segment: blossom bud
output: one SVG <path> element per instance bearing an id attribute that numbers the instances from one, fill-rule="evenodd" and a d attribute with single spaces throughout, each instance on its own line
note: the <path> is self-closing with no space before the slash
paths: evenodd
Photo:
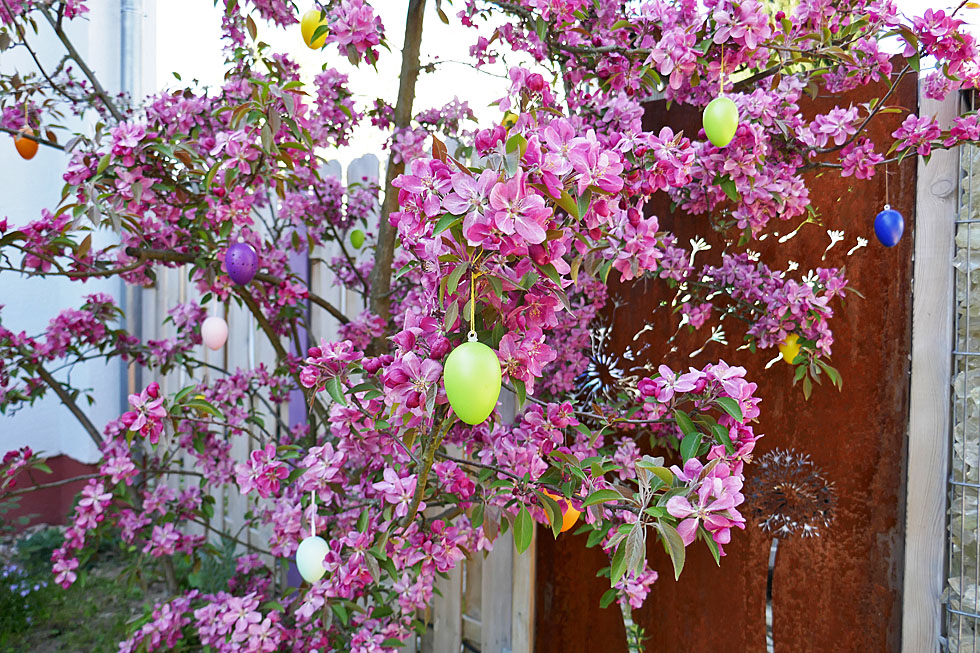
<path id="1" fill-rule="evenodd" d="M 146 391 L 148 396 L 156 400 L 159 396 L 159 385 L 157 382 L 153 382 L 147 386 Z"/>
<path id="2" fill-rule="evenodd" d="M 450 344 L 448 339 L 444 337 L 436 337 L 430 348 L 430 357 L 434 359 L 441 359 L 449 350 Z"/>
<path id="3" fill-rule="evenodd" d="M 527 86 L 531 91 L 539 93 L 543 91 L 545 87 L 545 82 L 543 76 L 537 73 L 535 73 L 528 76 L 526 82 Z"/>

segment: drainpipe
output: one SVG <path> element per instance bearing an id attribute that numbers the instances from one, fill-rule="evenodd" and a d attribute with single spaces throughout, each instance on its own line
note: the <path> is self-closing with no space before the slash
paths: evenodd
<path id="1" fill-rule="evenodd" d="M 140 92 L 139 78 L 141 69 L 141 58 L 142 0 L 120 0 L 120 91 L 136 97 Z M 143 335 L 143 289 L 133 286 L 121 280 L 120 293 L 122 307 L 125 317 L 127 331 L 142 339 Z M 122 411 L 128 410 L 128 395 L 141 389 L 143 385 L 142 370 L 137 366 L 121 361 L 122 371 L 120 386 Z"/>

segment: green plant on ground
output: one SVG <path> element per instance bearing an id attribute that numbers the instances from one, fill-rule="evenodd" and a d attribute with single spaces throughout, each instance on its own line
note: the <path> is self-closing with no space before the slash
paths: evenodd
<path id="1" fill-rule="evenodd" d="M 64 542 L 64 534 L 58 528 L 44 528 L 17 542 L 17 557 L 30 574 L 43 576 L 50 574 L 51 560 L 51 553 Z"/>

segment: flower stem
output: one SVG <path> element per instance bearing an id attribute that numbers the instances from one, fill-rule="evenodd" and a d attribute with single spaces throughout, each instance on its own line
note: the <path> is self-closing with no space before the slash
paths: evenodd
<path id="1" fill-rule="evenodd" d="M 630 653 L 643 653 L 644 649 L 642 641 L 643 639 L 642 629 L 632 620 L 632 610 L 625 593 L 621 592 L 618 601 L 620 608 L 626 633 L 627 649 Z"/>

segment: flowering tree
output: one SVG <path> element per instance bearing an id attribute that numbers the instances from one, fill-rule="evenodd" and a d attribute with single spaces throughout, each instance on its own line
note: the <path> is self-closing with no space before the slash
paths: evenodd
<path id="1" fill-rule="evenodd" d="M 647 538 L 661 540 L 680 575 L 688 545 L 705 546 L 718 560 L 742 518 L 744 465 L 751 462 L 761 392 L 740 367 L 722 361 L 686 371 L 660 365 L 585 400 L 575 384 L 587 365 L 590 323 L 604 305 L 608 278 L 645 279 L 675 290 L 679 328 L 697 329 L 727 315 L 742 319 L 750 352 L 778 347 L 809 395 L 812 380 L 842 381 L 829 363 L 835 302 L 849 290 L 842 270 L 817 268 L 802 278 L 755 260 L 742 247 L 783 223 L 807 220 L 809 199 L 803 173 L 814 168 L 867 180 L 885 164 L 980 138 L 977 115 L 963 115 L 945 129 L 931 116 L 908 115 L 889 142 L 872 142 L 867 127 L 893 108 L 890 90 L 877 101 L 805 118 L 804 96 L 884 82 L 890 89 L 930 61 L 925 92 L 937 98 L 980 82 L 976 43 L 961 30 L 966 4 L 908 19 L 888 0 L 855 0 L 842 10 L 827 0 L 801 0 L 790 14 L 752 0 L 512 0 L 464 0 L 447 16 L 449 1 L 408 0 L 398 96 L 360 107 L 354 100 L 355 82 L 328 66 L 307 81 L 291 58 L 258 40 L 258 27 L 294 29 L 301 10 L 289 0 L 225 0 L 222 23 L 227 72 L 221 88 L 190 87 L 139 98 L 110 95 L 76 50 L 64 26 L 89 11 L 84 0 L 0 0 L 0 49 L 32 49 L 35 29 L 52 30 L 65 49 L 59 66 L 1 76 L 2 131 L 69 154 L 62 203 L 32 220 L 0 221 L 1 272 L 78 280 L 115 276 L 148 288 L 161 268 L 180 267 L 196 285 L 201 299 L 169 310 L 177 337 L 145 342 L 119 326 L 121 313 L 112 298 L 97 293 L 54 317 L 41 334 L 14 333 L 0 324 L 0 409 L 10 411 L 54 392 L 104 452 L 99 474 L 88 480 L 53 566 L 58 584 L 70 586 L 86 553 L 111 529 L 170 583 L 174 595 L 138 624 L 122 651 L 201 646 L 223 651 L 390 650 L 419 630 L 435 579 L 511 530 L 519 552 L 528 548 L 535 522 L 550 524 L 554 534 L 577 526 L 610 555 L 608 604 L 618 600 L 636 649 L 640 634 L 629 618 L 658 576 L 646 563 Z M 130 396 L 131 410 L 107 425 L 93 424 L 78 401 L 81 392 L 53 371 L 90 358 L 118 358 L 157 374 L 180 368 L 202 377 L 201 326 L 210 305 L 235 301 L 249 311 L 277 354 L 275 364 L 232 370 L 164 397 L 154 382 Z M 471 31 L 477 68 L 516 51 L 533 64 L 511 68 L 499 100 L 500 120 L 466 131 L 472 113 L 464 101 L 420 110 L 414 103 L 417 77 L 434 69 L 419 59 L 426 6 Z M 441 376 L 449 352 L 473 337 L 494 350 L 519 414 L 494 413 L 477 426 L 462 422 L 448 401 Z M 332 0 L 304 18 L 305 44 L 345 55 L 366 74 L 387 51 L 386 27 L 365 0 Z M 655 96 L 699 108 L 723 93 L 737 108 L 737 131 L 720 147 L 699 134 L 643 130 L 644 103 Z M 346 146 L 355 127 L 367 119 L 391 133 L 384 182 L 343 186 L 319 170 L 328 150 Z M 705 225 L 741 241 L 713 262 L 703 264 L 645 208 L 658 192 Z M 332 241 L 336 283 L 363 296 L 368 310 L 351 319 L 314 292 L 288 260 Z M 225 592 L 203 593 L 177 582 L 174 561 L 193 566 L 216 551 L 205 531 L 240 544 L 237 572 Z M 250 496 L 249 522 L 272 527 L 269 542 L 249 545 L 214 526 L 211 489 L 222 485 Z M 326 541 L 323 579 L 288 589 L 281 572 L 313 524 Z M 248 242 L 259 255 L 259 272 L 246 284 L 233 284 L 222 268 L 228 246 Z M 310 302 L 339 320 L 341 337 L 299 354 L 302 331 L 318 341 L 306 315 Z M 14 494 L 17 473 L 45 463 L 27 447 L 4 456 L 0 498 Z M 309 419 L 293 429 L 276 417 L 295 388 L 305 389 Z M 56 126 L 68 112 L 94 119 L 94 130 L 74 134 Z M 232 442 L 249 437 L 260 443 L 245 461 L 231 458 Z M 644 455 L 639 442 L 657 441 L 676 461 Z M 113 233 L 110 247 L 92 246 L 96 229 Z M 900 64 L 885 51 L 885 38 L 905 49 Z M 178 473 L 189 480 L 178 493 L 162 480 Z"/>

